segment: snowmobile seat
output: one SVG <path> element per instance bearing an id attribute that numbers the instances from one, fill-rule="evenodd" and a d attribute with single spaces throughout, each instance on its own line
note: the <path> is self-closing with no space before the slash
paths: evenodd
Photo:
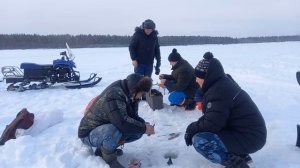
<path id="1" fill-rule="evenodd" d="M 23 69 L 49 69 L 53 67 L 53 65 L 52 64 L 48 64 L 44 65 L 32 63 L 21 63 L 20 68 Z"/>

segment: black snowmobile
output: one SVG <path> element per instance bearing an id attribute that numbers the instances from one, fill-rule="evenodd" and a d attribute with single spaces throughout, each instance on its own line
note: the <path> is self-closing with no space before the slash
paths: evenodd
<path id="1" fill-rule="evenodd" d="M 56 83 L 63 83 L 66 88 L 75 89 L 90 87 L 95 85 L 100 82 L 102 78 L 96 76 L 98 75 L 93 72 L 87 80 L 80 81 L 80 73 L 74 70 L 76 67 L 75 62 L 73 61 L 75 57 L 73 55 L 67 43 L 67 52 L 65 51 L 60 53 L 62 59 L 57 59 L 53 61 L 53 64 L 45 65 L 41 65 L 33 63 L 21 63 L 20 68 L 15 66 L 7 66 L 0 68 L 3 75 L 3 79 L 10 84 L 7 89 L 9 91 L 22 91 L 36 89 L 44 89 Z"/>

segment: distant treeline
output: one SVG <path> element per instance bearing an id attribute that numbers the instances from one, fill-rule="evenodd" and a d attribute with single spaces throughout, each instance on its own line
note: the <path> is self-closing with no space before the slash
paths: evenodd
<path id="1" fill-rule="evenodd" d="M 26 49 L 49 48 L 65 48 L 66 41 L 72 48 L 85 48 L 108 47 L 121 47 L 128 46 L 130 41 L 131 36 L 104 35 L 67 35 L 48 35 L 26 34 L 0 34 L 0 49 Z M 295 41 L 300 41 L 300 35 L 293 36 L 278 36 L 256 37 L 239 38 L 223 37 L 199 36 L 163 36 L 159 37 L 160 45 L 163 46 L 186 45 L 213 44 L 226 44 L 249 43 L 278 42 Z"/>

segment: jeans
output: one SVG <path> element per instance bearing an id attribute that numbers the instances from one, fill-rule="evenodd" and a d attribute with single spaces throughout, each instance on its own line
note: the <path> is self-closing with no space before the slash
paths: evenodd
<path id="1" fill-rule="evenodd" d="M 228 151 L 221 139 L 220 139 L 218 135 L 208 132 L 202 132 L 194 135 L 192 139 L 193 145 L 197 152 L 204 156 L 207 159 L 214 163 L 218 163 L 220 164 L 224 163 L 227 159 L 228 155 Z"/>
<path id="2" fill-rule="evenodd" d="M 145 76 L 151 77 L 153 70 L 153 64 L 148 65 L 144 64 L 138 64 L 136 68 L 134 68 L 134 72 L 137 74 L 139 74 Z"/>
<path id="3" fill-rule="evenodd" d="M 80 139 L 85 144 L 89 146 L 96 147 L 102 147 L 105 149 L 110 150 L 114 150 L 119 146 L 119 142 L 121 141 L 125 141 L 125 143 L 127 143 L 135 141 L 141 138 L 143 134 L 122 134 L 114 125 L 110 124 L 106 124 L 97 127 L 90 132 L 89 136 Z"/>
<path id="4" fill-rule="evenodd" d="M 196 91 L 195 96 L 195 101 L 198 102 L 202 102 L 203 100 L 203 95 L 202 88 L 199 87 Z"/>

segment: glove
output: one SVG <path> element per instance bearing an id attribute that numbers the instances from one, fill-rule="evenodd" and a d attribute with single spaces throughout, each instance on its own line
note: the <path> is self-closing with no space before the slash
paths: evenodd
<path id="1" fill-rule="evenodd" d="M 189 135 L 191 134 L 185 133 L 185 136 L 184 136 L 187 147 L 188 146 L 192 145 L 192 137 Z"/>
<path id="2" fill-rule="evenodd" d="M 155 74 L 158 75 L 160 74 L 160 70 L 158 66 L 155 66 Z"/>
<path id="3" fill-rule="evenodd" d="M 200 110 L 201 112 L 202 108 L 202 102 L 200 100 L 198 103 L 197 101 L 197 106 L 198 110 Z"/>
<path id="4" fill-rule="evenodd" d="M 192 137 L 198 132 L 197 127 L 197 122 L 197 121 L 190 124 L 189 125 L 186 130 L 185 137 L 185 141 L 187 146 L 192 145 Z"/>

